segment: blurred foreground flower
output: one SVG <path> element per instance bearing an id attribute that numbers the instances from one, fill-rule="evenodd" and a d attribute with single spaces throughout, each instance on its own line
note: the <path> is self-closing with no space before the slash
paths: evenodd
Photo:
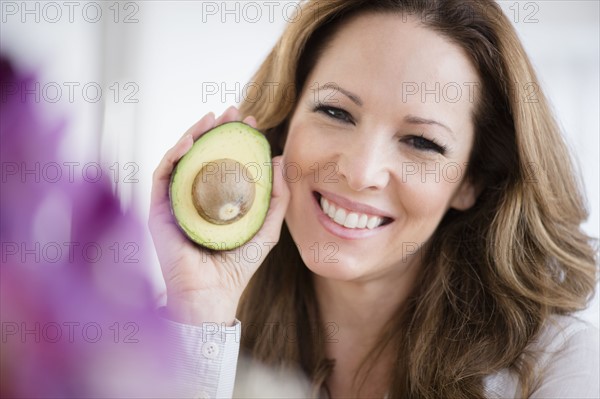
<path id="1" fill-rule="evenodd" d="M 107 173 L 92 181 L 62 174 L 68 162 L 57 157 L 57 149 L 63 136 L 63 126 L 45 126 L 40 115 L 39 104 L 29 100 L 34 96 L 21 97 L 21 89 L 33 86 L 34 76 L 21 76 L 4 57 L 0 57 L 0 85 L 1 89 L 0 129 L 1 190 L 0 195 L 0 236 L 2 263 L 0 270 L 0 310 L 1 332 L 0 371 L 0 397 L 169 397 L 171 376 L 167 361 L 169 350 L 163 326 L 155 313 L 155 300 L 145 267 L 149 264 L 141 248 L 143 226 L 132 214 L 121 211 L 118 199 L 112 193 Z"/>

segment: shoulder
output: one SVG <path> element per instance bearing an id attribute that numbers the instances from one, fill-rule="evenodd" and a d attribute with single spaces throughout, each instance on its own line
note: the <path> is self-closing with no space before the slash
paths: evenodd
<path id="1" fill-rule="evenodd" d="M 555 373 L 560 373 L 564 382 L 568 382 L 567 377 L 573 371 L 582 371 L 585 367 L 598 386 L 600 367 L 599 330 L 594 326 L 574 316 L 552 316 L 545 324 L 538 338 L 530 344 L 529 349 L 536 362 L 536 366 L 540 380 L 548 380 L 556 377 Z"/>
<path id="2" fill-rule="evenodd" d="M 537 338 L 528 346 L 527 351 L 534 360 L 534 378 L 533 391 L 531 397 L 558 398 L 570 397 L 591 398 L 597 398 L 600 394 L 599 379 L 600 367 L 599 330 L 592 325 L 574 316 L 566 316 L 554 315 L 547 320 Z M 503 370 L 486 378 L 485 383 L 486 392 L 488 397 L 512 397 L 519 396 L 518 378 L 507 370 Z"/>
<path id="3" fill-rule="evenodd" d="M 528 348 L 536 356 L 538 365 L 546 363 L 557 356 L 564 356 L 574 352 L 590 353 L 593 352 L 598 353 L 599 330 L 594 326 L 587 322 L 582 320 L 575 316 L 566 316 L 554 315 L 547 320 L 540 333 L 537 339 L 532 342 Z"/>

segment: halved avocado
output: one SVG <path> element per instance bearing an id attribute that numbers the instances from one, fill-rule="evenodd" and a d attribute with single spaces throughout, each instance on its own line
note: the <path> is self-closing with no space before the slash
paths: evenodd
<path id="1" fill-rule="evenodd" d="M 204 247 L 216 250 L 230 250 L 245 244 L 256 234 L 263 224 L 269 207 L 272 188 L 272 169 L 270 145 L 262 133 L 248 125 L 241 122 L 230 122 L 218 126 L 202 135 L 193 146 L 178 162 L 171 176 L 169 192 L 172 213 L 183 232 L 194 242 Z"/>

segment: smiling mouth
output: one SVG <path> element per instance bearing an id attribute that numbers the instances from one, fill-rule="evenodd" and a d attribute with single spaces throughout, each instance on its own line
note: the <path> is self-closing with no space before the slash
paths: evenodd
<path id="1" fill-rule="evenodd" d="M 335 223 L 343 227 L 350 229 L 367 229 L 371 230 L 391 223 L 393 219 L 385 216 L 375 215 L 349 210 L 334 202 L 325 198 L 319 192 L 313 192 L 313 193 L 323 212 Z"/>

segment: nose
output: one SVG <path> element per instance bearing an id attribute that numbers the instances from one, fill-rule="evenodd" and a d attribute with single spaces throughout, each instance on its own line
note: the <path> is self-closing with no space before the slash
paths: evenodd
<path id="1" fill-rule="evenodd" d="M 339 154 L 337 165 L 338 165 L 338 174 L 347 184 L 352 189 L 356 191 L 373 190 L 380 190 L 387 186 L 390 177 L 386 159 L 389 152 L 389 143 L 385 143 L 375 137 L 366 133 L 361 132 L 360 137 L 354 136 L 352 142 L 346 144 L 343 149 Z"/>

